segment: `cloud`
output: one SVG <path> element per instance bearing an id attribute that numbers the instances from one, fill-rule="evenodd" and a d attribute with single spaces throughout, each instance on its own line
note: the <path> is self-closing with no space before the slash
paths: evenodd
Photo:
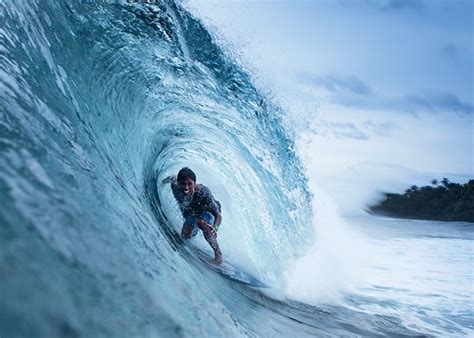
<path id="1" fill-rule="evenodd" d="M 413 10 L 420 10 L 425 7 L 425 3 L 421 0 L 367 0 L 364 2 L 356 2 L 352 0 L 341 0 L 340 4 L 346 7 L 353 6 L 357 6 L 361 5 L 367 7 L 373 8 L 377 10 L 388 11 Z"/>
<path id="2" fill-rule="evenodd" d="M 302 84 L 311 86 L 319 89 L 323 89 L 329 93 L 329 98 L 332 103 L 342 106 L 370 110 L 392 111 L 415 114 L 424 112 L 431 113 L 470 115 L 474 113 L 474 107 L 473 103 L 466 101 L 451 93 L 437 93 L 429 92 L 411 93 L 401 96 L 384 96 L 373 91 L 370 86 L 358 78 L 351 75 L 320 75 L 309 73 L 298 73 L 297 77 Z"/>
<path id="3" fill-rule="evenodd" d="M 368 120 L 358 125 L 351 122 L 343 122 L 324 120 L 320 120 L 316 128 L 317 133 L 321 135 L 332 135 L 341 139 L 353 139 L 361 141 L 369 140 L 371 134 L 384 137 L 390 136 L 393 131 L 399 128 L 395 123 L 389 122 L 376 122 L 372 120 Z"/>
<path id="4" fill-rule="evenodd" d="M 470 54 L 468 50 L 466 48 L 462 48 L 457 46 L 453 44 L 446 44 L 439 49 L 439 52 L 441 56 L 453 62 L 458 62 L 462 60 L 469 60 L 471 59 L 469 54 Z"/>
<path id="5" fill-rule="evenodd" d="M 385 177 L 390 176 L 403 178 L 409 178 L 413 180 L 412 184 L 418 184 L 429 185 L 432 179 L 436 179 L 440 180 L 445 177 L 449 178 L 450 181 L 458 183 L 465 183 L 472 179 L 472 173 L 457 173 L 441 171 L 436 172 L 432 171 L 421 171 L 404 166 L 399 164 L 380 161 L 372 161 L 361 161 L 353 165 L 348 168 L 350 172 L 359 174 L 360 176 L 364 175 L 373 177 L 376 176 Z"/>
<path id="6" fill-rule="evenodd" d="M 448 93 L 441 93 L 439 94 L 411 94 L 400 100 L 400 108 L 409 111 L 417 112 L 422 111 L 440 113 L 446 112 L 451 113 L 466 114 L 466 115 L 474 113 L 474 104 L 460 100 L 456 95 Z"/>
<path id="7" fill-rule="evenodd" d="M 413 93 L 400 97 L 386 97 L 378 95 L 368 98 L 360 98 L 353 96 L 348 96 L 338 95 L 331 98 L 332 102 L 340 105 L 368 110 L 394 111 L 398 112 L 415 114 L 420 113 L 432 113 L 447 114 L 470 115 L 474 113 L 474 105 L 469 102 L 461 100 L 458 96 L 450 93 Z"/>
<path id="8" fill-rule="evenodd" d="M 329 133 L 339 138 L 347 138 L 359 140 L 368 140 L 369 136 L 357 127 L 352 123 L 348 123 L 331 121 L 322 121 L 318 128 L 318 132 L 324 135 Z"/>
<path id="9" fill-rule="evenodd" d="M 372 93 L 372 89 L 368 85 L 358 78 L 354 76 L 348 75 L 340 75 L 334 74 L 322 75 L 318 75 L 310 73 L 301 73 L 296 76 L 304 83 L 309 84 L 317 87 L 321 87 L 330 92 L 336 93 L 349 93 L 357 95 L 369 95 Z"/>
<path id="10" fill-rule="evenodd" d="M 398 129 L 398 127 L 395 123 L 389 122 L 383 122 L 381 123 L 370 120 L 367 120 L 363 125 L 364 129 L 365 129 L 370 132 L 379 136 L 389 136 L 394 130 Z"/>
<path id="11" fill-rule="evenodd" d="M 421 0 L 390 0 L 385 2 L 384 2 L 380 5 L 382 9 L 387 10 L 405 10 L 403 9 L 417 10 L 421 9 L 425 6 Z"/>

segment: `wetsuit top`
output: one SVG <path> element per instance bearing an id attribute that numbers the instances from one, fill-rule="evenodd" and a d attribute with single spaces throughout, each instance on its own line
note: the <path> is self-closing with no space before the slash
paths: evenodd
<path id="1" fill-rule="evenodd" d="M 220 202 L 216 201 L 213 196 L 209 188 L 201 184 L 196 185 L 194 194 L 188 198 L 184 195 L 180 189 L 176 178 L 172 179 L 171 186 L 173 194 L 179 205 L 180 210 L 185 218 L 191 216 L 199 216 L 205 212 L 209 212 L 215 217 L 217 217 L 217 214 L 221 212 L 221 206 Z"/>

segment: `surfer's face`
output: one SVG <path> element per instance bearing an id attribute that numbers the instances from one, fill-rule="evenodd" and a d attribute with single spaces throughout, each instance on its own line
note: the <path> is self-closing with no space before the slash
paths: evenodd
<path id="1" fill-rule="evenodd" d="M 178 183 L 181 190 L 185 196 L 189 196 L 193 195 L 195 188 L 195 182 L 190 178 L 186 178 Z"/>

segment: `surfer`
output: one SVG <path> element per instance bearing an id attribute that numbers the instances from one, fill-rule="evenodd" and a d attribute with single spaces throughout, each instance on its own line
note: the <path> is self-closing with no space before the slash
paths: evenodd
<path id="1" fill-rule="evenodd" d="M 181 235 L 184 239 L 189 239 L 197 234 L 199 228 L 202 230 L 204 237 L 214 251 L 215 259 L 212 261 L 217 264 L 222 263 L 222 254 L 217 242 L 217 232 L 222 220 L 220 203 L 215 200 L 209 188 L 202 184 L 196 184 L 196 175 L 191 169 L 184 167 L 179 171 L 177 176 L 169 176 L 162 181 L 163 184 L 170 183 L 173 194 L 178 203 L 181 212 L 184 218 L 184 223 L 182 228 Z"/>

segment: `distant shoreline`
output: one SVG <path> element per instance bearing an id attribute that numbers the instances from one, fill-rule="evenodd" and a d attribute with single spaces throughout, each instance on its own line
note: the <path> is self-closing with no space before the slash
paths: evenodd
<path id="1" fill-rule="evenodd" d="M 451 183 L 446 177 L 439 184 L 437 180 L 432 180 L 432 186 L 417 187 L 415 185 L 406 190 L 403 194 L 389 193 L 384 193 L 384 199 L 377 204 L 368 207 L 369 214 L 403 219 L 424 220 L 451 222 L 474 222 L 474 179 L 464 184 Z"/>

